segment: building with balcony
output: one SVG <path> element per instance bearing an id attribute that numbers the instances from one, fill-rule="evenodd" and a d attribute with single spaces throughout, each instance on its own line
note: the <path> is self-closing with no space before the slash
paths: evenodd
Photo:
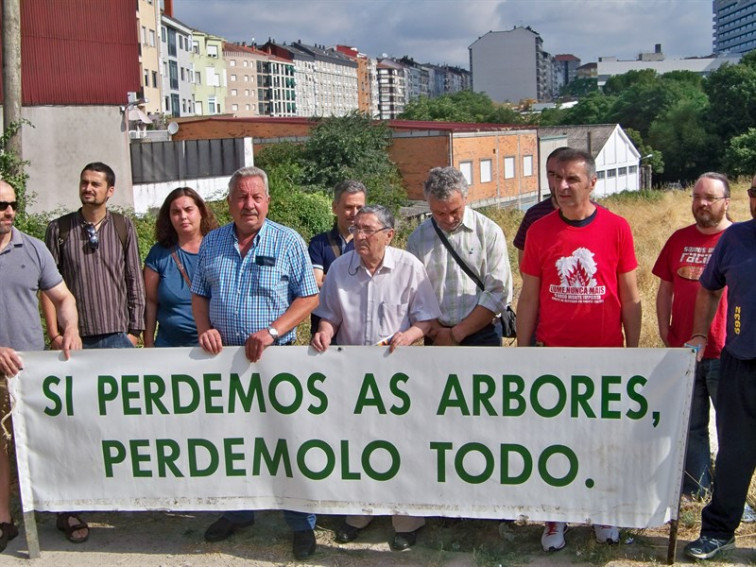
<path id="1" fill-rule="evenodd" d="M 192 53 L 194 108 L 194 115 L 212 115 L 226 113 L 225 102 L 227 94 L 227 81 L 226 64 L 223 57 L 223 49 L 224 39 L 220 37 L 197 30 L 192 30 Z"/>
<path id="2" fill-rule="evenodd" d="M 194 115 L 193 87 L 195 80 L 192 59 L 192 32 L 191 28 L 163 12 L 161 16 L 161 47 L 160 51 L 162 82 L 163 112 L 174 117 Z"/>
<path id="3" fill-rule="evenodd" d="M 158 114 L 162 111 L 161 100 L 160 43 L 159 32 L 160 18 L 158 0 L 137 0 L 137 30 L 139 46 L 139 53 L 140 75 L 142 82 L 142 98 L 145 102 L 141 105 L 141 109 L 150 114 Z"/>
<path id="4" fill-rule="evenodd" d="M 376 60 L 358 51 L 356 48 L 342 45 L 337 45 L 334 49 L 357 62 L 358 96 L 358 110 L 362 113 L 374 117 L 378 115 L 378 100 L 377 77 Z"/>
<path id="5" fill-rule="evenodd" d="M 268 63 L 269 55 L 245 44 L 240 44 L 225 42 L 223 46 L 223 55 L 226 66 L 227 84 L 227 91 L 224 112 L 240 117 L 249 117 L 259 115 L 258 98 L 258 63 Z"/>
<path id="6" fill-rule="evenodd" d="M 408 100 L 408 94 L 407 89 L 408 85 L 407 72 L 405 66 L 391 59 L 379 59 L 377 65 L 378 87 L 378 118 L 385 120 L 393 119 L 403 112 Z"/>

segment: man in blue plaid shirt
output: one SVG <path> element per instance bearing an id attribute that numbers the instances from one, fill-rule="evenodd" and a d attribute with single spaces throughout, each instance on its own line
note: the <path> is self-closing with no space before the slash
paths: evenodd
<path id="1" fill-rule="evenodd" d="M 318 289 L 304 241 L 295 231 L 266 219 L 270 199 L 266 172 L 258 168 L 248 167 L 235 172 L 229 182 L 228 205 L 233 222 L 209 233 L 203 240 L 192 285 L 192 306 L 201 348 L 212 354 L 218 354 L 224 345 L 244 346 L 247 358 L 252 362 L 259 361 L 265 349 L 272 345 L 289 345 L 295 340 L 295 328 L 318 304 Z M 283 515 L 293 531 L 293 551 L 296 559 L 304 559 L 314 552 L 316 545 L 314 533 L 315 515 L 287 510 Z M 254 524 L 254 511 L 228 511 L 205 531 L 205 541 L 223 541 L 239 529 Z"/>

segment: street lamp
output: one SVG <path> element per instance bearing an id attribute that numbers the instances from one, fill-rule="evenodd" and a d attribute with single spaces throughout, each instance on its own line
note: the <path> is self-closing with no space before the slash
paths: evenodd
<path id="1" fill-rule="evenodd" d="M 640 189 L 651 189 L 651 177 L 652 173 L 650 164 L 643 165 L 642 161 L 654 157 L 654 153 L 650 153 L 646 155 L 639 158 L 640 187 Z"/>

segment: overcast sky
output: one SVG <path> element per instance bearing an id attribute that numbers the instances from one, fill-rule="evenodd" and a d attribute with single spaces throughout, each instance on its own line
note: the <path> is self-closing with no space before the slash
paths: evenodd
<path id="1" fill-rule="evenodd" d="M 541 35 L 544 49 L 552 54 L 571 53 L 586 63 L 603 56 L 615 55 L 622 59 L 635 59 L 640 52 L 653 51 L 655 44 L 660 43 L 667 58 L 709 55 L 712 51 L 712 0 L 174 0 L 174 16 L 187 25 L 234 41 L 265 43 L 269 37 L 280 43 L 300 40 L 305 44 L 350 45 L 373 57 L 409 55 L 419 62 L 456 65 L 468 68 L 468 48 L 476 39 L 490 31 L 508 30 L 515 26 L 529 26 Z"/>

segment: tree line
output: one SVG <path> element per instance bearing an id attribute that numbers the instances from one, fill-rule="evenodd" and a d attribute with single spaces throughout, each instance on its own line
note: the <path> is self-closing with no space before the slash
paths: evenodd
<path id="1" fill-rule="evenodd" d="M 579 103 L 569 108 L 547 109 L 540 113 L 522 114 L 507 105 L 494 103 L 486 94 L 467 91 L 433 99 L 423 98 L 409 102 L 401 119 L 483 122 L 545 126 L 619 123 L 627 132 L 642 155 L 652 154 L 649 162 L 661 182 L 690 181 L 705 171 L 723 171 L 732 177 L 756 174 L 756 52 L 749 52 L 736 65 L 726 64 L 705 77 L 689 71 L 674 71 L 661 75 L 650 69 L 630 72 L 609 78 L 601 91 L 597 88 L 596 79 L 582 79 L 568 85 L 563 92 L 563 101 L 577 96 Z"/>

